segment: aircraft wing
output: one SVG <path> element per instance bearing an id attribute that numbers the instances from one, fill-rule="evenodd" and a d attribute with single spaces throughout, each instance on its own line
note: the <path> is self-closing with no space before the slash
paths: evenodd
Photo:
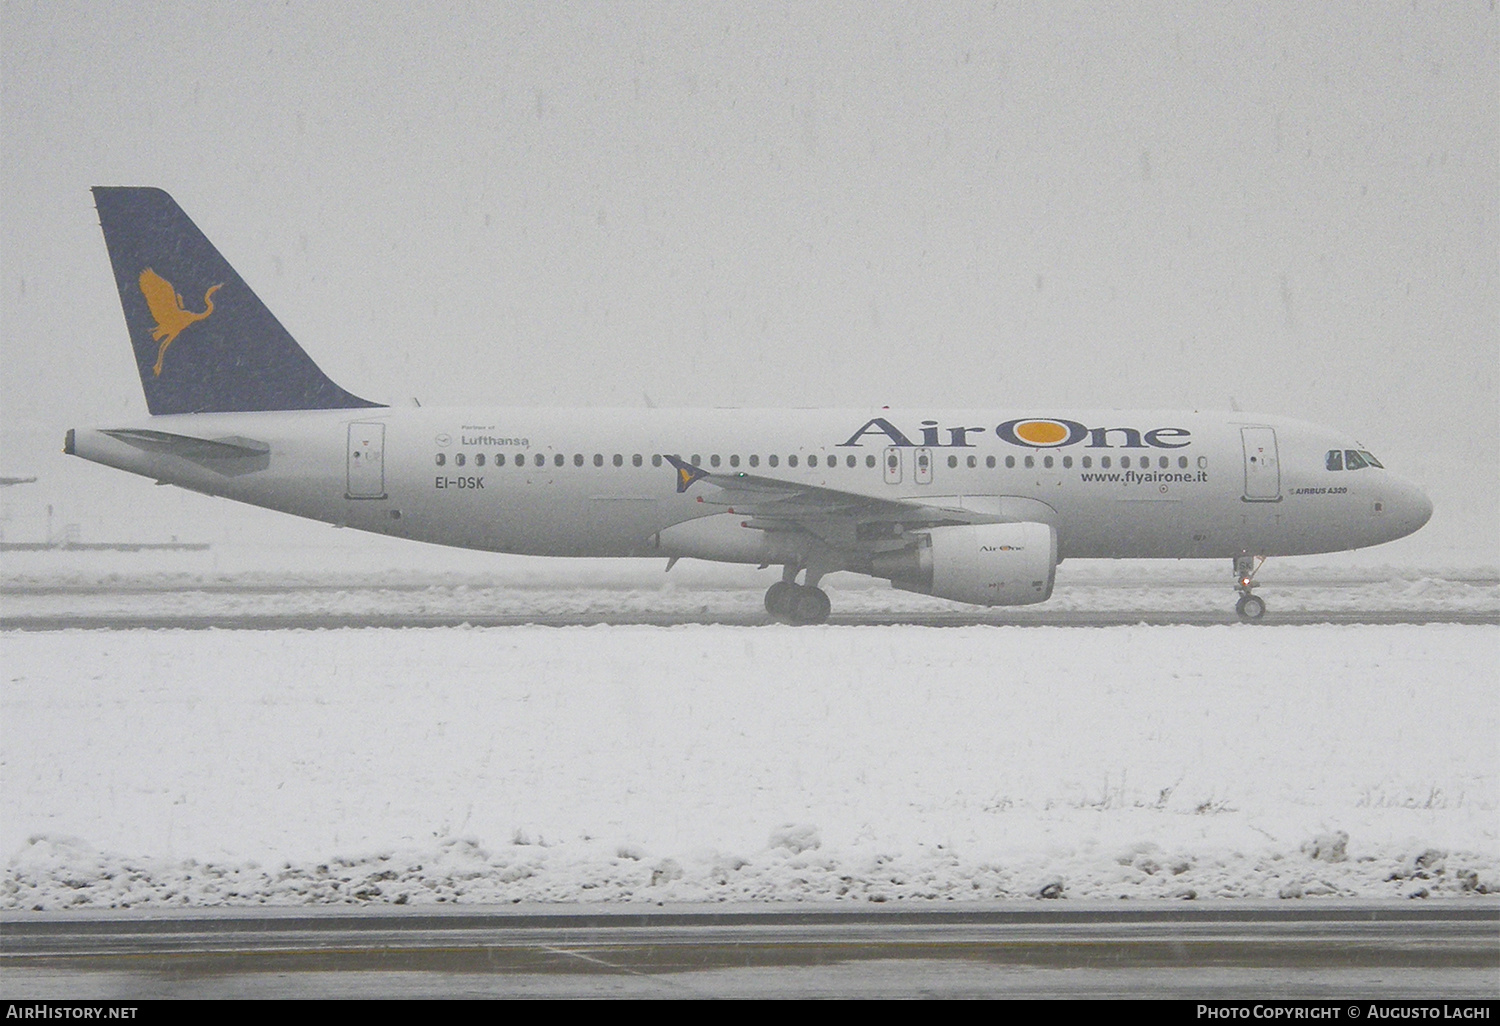
<path id="1" fill-rule="evenodd" d="M 855 527 L 866 522 L 911 525 L 990 523 L 1014 519 L 1008 516 L 949 504 L 880 498 L 847 491 L 745 473 L 714 473 L 667 455 L 678 474 L 678 490 L 683 493 L 699 481 L 711 489 L 697 497 L 698 502 L 752 518 L 751 526 L 783 530 L 795 525 L 825 536 L 828 521 L 840 521 Z"/>

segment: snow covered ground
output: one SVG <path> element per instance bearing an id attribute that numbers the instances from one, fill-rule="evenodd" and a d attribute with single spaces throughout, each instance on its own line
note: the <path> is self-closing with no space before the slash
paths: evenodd
<path id="1" fill-rule="evenodd" d="M 717 626 L 287 631 L 74 631 L 0 634 L 5 689 L 0 701 L 0 908 L 372 902 L 938 900 L 1492 895 L 1500 891 L 1500 627 L 1422 626 L 1003 628 Z M 1425 574 L 1411 580 L 1413 601 L 1454 584 Z M 901 601 L 901 593 L 850 590 L 837 596 Z M 759 595 L 698 582 L 695 595 Z M 559 582 L 531 596 L 545 604 L 571 589 Z M 480 585 L 499 594 L 527 594 L 515 583 Z M 281 602 L 338 592 L 280 591 Z M 627 582 L 591 602 L 635 593 Z M 1102 595 L 1134 592 L 1083 581 Z"/>
<path id="2" fill-rule="evenodd" d="M 416 546 L 338 550 L 263 549 L 245 546 L 202 552 L 7 552 L 0 567 L 0 613 L 14 621 L 74 614 L 89 617 L 201 615 L 291 616 L 307 614 L 515 617 L 642 615 L 747 619 L 762 613 L 763 592 L 781 571 L 685 561 L 667 575 L 660 560 L 539 560 Z M 1318 562 L 1273 559 L 1257 577 L 1273 613 L 1362 612 L 1500 614 L 1500 571 L 1492 567 L 1456 569 L 1350 565 L 1337 555 Z M 1046 605 L 992 611 L 997 619 L 1049 611 L 1231 613 L 1234 600 L 1227 561 L 1068 561 L 1059 568 L 1054 596 Z M 836 573 L 825 580 L 838 615 L 984 612 L 973 607 L 891 589 L 886 582 Z"/>

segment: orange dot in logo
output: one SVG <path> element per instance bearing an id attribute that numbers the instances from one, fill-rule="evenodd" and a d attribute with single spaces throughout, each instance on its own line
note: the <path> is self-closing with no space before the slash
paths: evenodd
<path id="1" fill-rule="evenodd" d="M 1064 441 L 1069 435 L 1068 427 L 1052 421 L 1037 421 L 1026 421 L 1014 427 L 1014 435 L 1025 442 L 1040 446 L 1052 446 Z"/>

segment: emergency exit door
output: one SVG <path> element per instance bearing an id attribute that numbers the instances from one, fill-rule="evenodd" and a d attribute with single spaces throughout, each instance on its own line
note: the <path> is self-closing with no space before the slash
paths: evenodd
<path id="1" fill-rule="evenodd" d="M 916 484 L 921 485 L 931 484 L 933 477 L 933 454 L 930 448 L 922 447 L 916 449 L 914 453 L 914 479 Z"/>
<path id="2" fill-rule="evenodd" d="M 900 484 L 903 476 L 903 449 L 894 446 L 885 448 L 883 459 L 884 482 L 888 484 Z"/>

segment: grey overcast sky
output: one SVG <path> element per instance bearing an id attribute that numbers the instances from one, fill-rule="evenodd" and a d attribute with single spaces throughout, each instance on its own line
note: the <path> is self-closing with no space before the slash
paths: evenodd
<path id="1" fill-rule="evenodd" d="M 361 396 L 465 404 L 719 406 L 1003 406 L 1041 415 L 1077 407 L 1241 408 L 1342 426 L 1433 494 L 1438 514 L 1401 558 L 1495 563 L 1500 535 L 1500 304 L 1497 300 L 1500 120 L 1495 2 L 1149 3 L 20 3 L 5 0 L 0 35 L 0 290 L 4 471 L 42 474 L 41 494 L 80 505 L 128 486 L 56 454 L 65 427 L 145 414 L 88 186 L 154 184 L 170 191 L 330 375 Z M 138 481 L 128 502 L 156 501 Z"/>

